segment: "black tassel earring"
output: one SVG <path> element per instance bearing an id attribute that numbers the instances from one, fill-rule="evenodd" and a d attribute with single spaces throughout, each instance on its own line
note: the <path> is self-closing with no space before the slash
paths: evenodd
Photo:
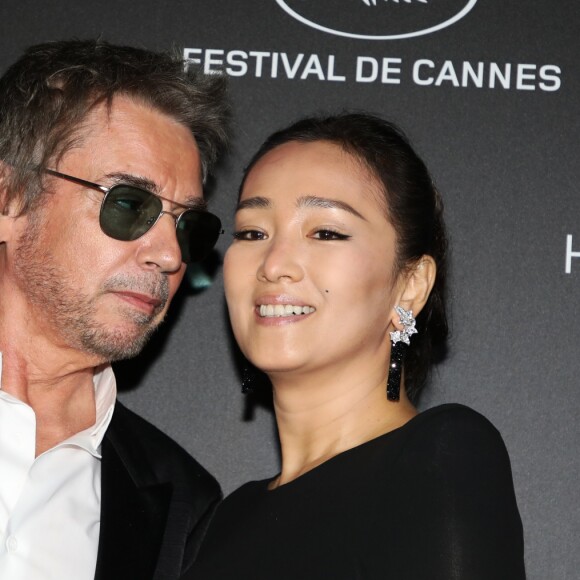
<path id="1" fill-rule="evenodd" d="M 254 368 L 250 366 L 244 366 L 242 370 L 241 381 L 241 390 L 242 394 L 252 394 L 255 389 L 257 378 L 257 374 Z"/>
<path id="2" fill-rule="evenodd" d="M 404 358 L 407 346 L 404 342 L 399 342 L 395 344 L 392 344 L 390 357 L 389 370 L 387 384 L 387 399 L 391 401 L 398 401 L 400 397 L 400 388 L 401 376 Z"/>
<path id="3" fill-rule="evenodd" d="M 407 311 L 399 305 L 394 308 L 400 318 L 400 322 L 404 327 L 402 331 L 398 330 L 390 333 L 392 343 L 391 350 L 387 383 L 387 399 L 391 401 L 398 401 L 400 397 L 400 391 L 401 377 L 404 359 L 408 345 L 410 344 L 410 336 L 417 333 L 415 326 L 416 321 L 411 310 Z"/>

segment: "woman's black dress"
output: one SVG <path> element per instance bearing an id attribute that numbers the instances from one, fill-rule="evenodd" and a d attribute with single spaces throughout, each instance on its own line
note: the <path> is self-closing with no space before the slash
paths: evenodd
<path id="1" fill-rule="evenodd" d="M 421 413 L 402 427 L 340 454 L 289 483 L 271 491 L 267 490 L 268 481 L 251 482 L 238 489 L 218 507 L 190 577 L 199 579 L 260 580 L 347 580 L 364 579 L 423 580 L 524 580 L 522 525 L 516 503 L 508 454 L 498 431 L 481 415 L 461 405 L 443 405 Z"/>

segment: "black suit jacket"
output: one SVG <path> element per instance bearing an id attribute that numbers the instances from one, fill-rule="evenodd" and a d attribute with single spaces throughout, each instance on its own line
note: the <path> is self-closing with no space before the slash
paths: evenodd
<path id="1" fill-rule="evenodd" d="M 101 523 L 95 580 L 178 580 L 191 565 L 214 509 L 221 497 L 221 491 L 215 479 L 175 442 L 152 425 L 117 402 L 111 422 L 102 443 L 101 488 Z"/>

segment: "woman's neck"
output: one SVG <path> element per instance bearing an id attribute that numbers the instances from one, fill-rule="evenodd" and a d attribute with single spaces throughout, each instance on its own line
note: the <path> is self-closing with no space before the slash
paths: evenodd
<path id="1" fill-rule="evenodd" d="M 380 371 L 355 379 L 334 374 L 331 379 L 321 376 L 304 378 L 272 377 L 274 388 L 274 402 L 282 452 L 282 469 L 280 475 L 271 487 L 275 487 L 289 482 L 338 454 L 352 448 L 401 426 L 418 413 L 406 396 L 403 387 L 399 402 L 387 401 L 384 376 Z"/>

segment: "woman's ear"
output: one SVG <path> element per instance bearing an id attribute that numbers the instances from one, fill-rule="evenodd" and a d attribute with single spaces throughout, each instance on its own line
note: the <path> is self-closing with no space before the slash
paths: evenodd
<path id="1" fill-rule="evenodd" d="M 398 300 L 394 306 L 399 305 L 405 309 L 413 312 L 415 318 L 423 308 L 428 299 L 435 282 L 437 268 L 434 259 L 428 255 L 424 255 L 401 274 L 401 285 Z M 393 316 L 392 321 L 394 326 L 400 329 L 402 328 L 398 314 L 393 310 Z"/>

